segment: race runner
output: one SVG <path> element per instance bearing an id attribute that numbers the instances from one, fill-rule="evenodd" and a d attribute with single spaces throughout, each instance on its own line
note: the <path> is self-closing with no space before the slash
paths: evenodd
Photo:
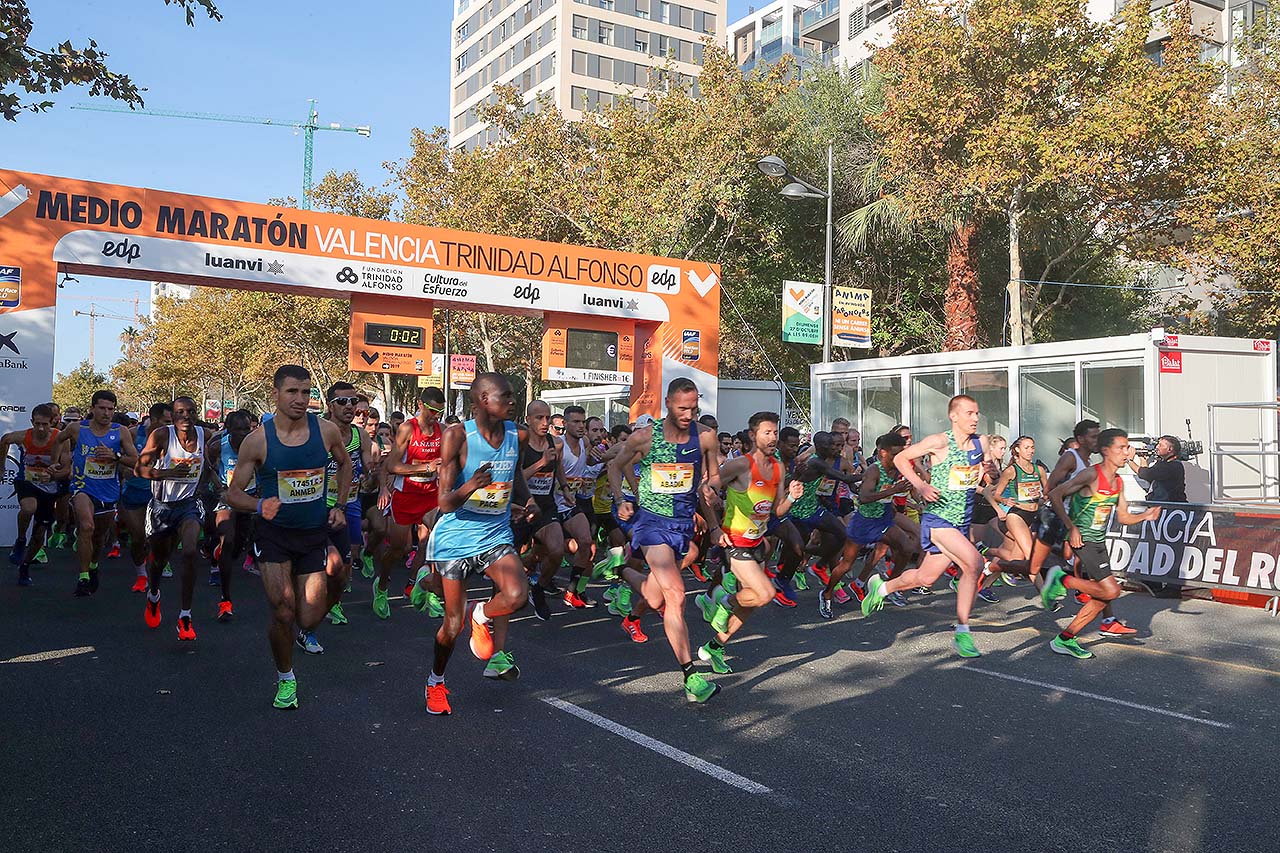
<path id="1" fill-rule="evenodd" d="M 591 578 L 593 562 L 592 520 L 594 516 L 592 501 L 595 480 L 602 467 L 603 453 L 588 439 L 586 412 L 581 406 L 571 405 L 564 410 L 565 435 L 555 443 L 558 455 L 557 481 L 561 487 L 557 502 L 567 550 L 572 553 L 572 566 L 569 580 L 563 598 L 565 604 L 577 610 L 596 606 L 596 601 L 581 597 Z M 543 574 L 553 580 L 559 565 L 544 566 Z"/>
<path id="2" fill-rule="evenodd" d="M 19 455 L 14 483 L 15 494 L 19 501 L 17 535 L 9 559 L 19 567 L 18 586 L 31 586 L 30 567 L 44 546 L 46 534 L 55 521 L 55 507 L 58 485 L 50 471 L 54 463 L 56 431 L 53 427 L 54 412 L 50 406 L 42 404 L 34 407 L 31 413 L 31 428 L 6 434 L 0 440 L 0 470 L 7 470 L 9 446 L 18 446 Z M 29 540 L 27 536 L 28 525 L 32 525 Z"/>
<path id="3" fill-rule="evenodd" d="M 135 581 L 132 591 L 147 593 L 150 587 L 148 563 L 150 551 L 146 529 L 147 510 L 152 498 L 152 483 L 145 478 L 134 474 L 125 479 L 118 514 L 119 519 L 128 534 L 130 555 L 135 571 Z M 172 424 L 172 404 L 168 402 L 157 402 L 150 407 L 148 417 L 130 430 L 130 438 L 139 455 L 147 443 L 149 431 L 163 430 Z"/>
<path id="4" fill-rule="evenodd" d="M 162 567 L 168 564 L 176 544 L 181 543 L 181 608 L 177 622 L 178 640 L 194 641 L 196 636 L 191 617 L 200 531 L 204 520 L 204 505 L 196 492 L 205 468 L 206 442 L 205 429 L 195 425 L 196 403 L 190 397 L 178 397 L 172 402 L 173 426 L 152 429 L 139 458 L 137 473 L 152 484 L 152 495 L 146 517 L 146 531 L 152 559 L 149 566 L 149 583 L 144 615 L 145 624 L 154 630 L 161 623 L 160 586 Z"/>
<path id="5" fill-rule="evenodd" d="M 703 703 L 719 692 L 720 686 L 707 681 L 694 667 L 685 617 L 685 589 L 680 567 L 694 535 L 694 513 L 697 508 L 712 529 L 720 527 L 704 488 L 719 489 L 718 472 L 713 466 L 719 450 L 715 432 L 694 425 L 700 394 L 692 381 L 683 377 L 672 380 L 667 389 L 665 418 L 635 430 L 609 465 L 611 491 L 619 509 L 619 521 L 633 520 L 632 547 L 641 552 L 650 570 L 648 577 L 629 567 L 623 569 L 624 578 L 641 598 L 623 624 L 637 623 L 645 608 L 662 611 L 665 634 L 681 670 L 686 698 L 691 702 Z M 635 501 L 622 493 L 622 481 L 628 475 L 638 480 Z M 632 467 L 639 463 L 638 476 Z"/>
<path id="6" fill-rule="evenodd" d="M 122 427 L 111 422 L 118 402 L 112 390 L 95 391 L 91 399 L 91 415 L 89 421 L 75 421 L 59 432 L 56 442 L 58 452 L 53 474 L 56 479 L 70 468 L 70 491 L 77 533 L 77 549 L 80 567 L 75 594 L 78 598 L 96 593 L 99 585 L 98 560 L 107 537 L 112 533 L 114 514 L 121 490 L 119 476 L 121 470 L 132 471 L 137 462 L 137 453 Z"/>
<path id="7" fill-rule="evenodd" d="M 527 427 L 522 428 L 523 441 L 520 463 L 529 491 L 539 510 L 538 516 L 519 531 L 535 545 L 541 567 L 535 582 L 531 583 L 530 600 L 538 620 L 547 621 L 550 617 L 548 594 L 554 594 L 554 576 L 563 559 L 565 549 L 564 532 L 559 520 L 554 490 L 559 452 L 555 442 L 550 436 L 551 407 L 543 400 L 533 400 L 526 409 Z"/>
<path id="8" fill-rule="evenodd" d="M 921 586 L 931 586 L 948 566 L 954 563 L 960 572 L 956 598 L 957 621 L 954 627 L 954 647 L 961 657 L 977 657 L 981 655 L 971 636 L 968 622 L 984 560 L 968 537 L 971 514 L 986 452 L 984 440 L 978 434 L 979 406 L 971 396 L 961 394 L 951 398 L 947 412 L 952 426 L 947 432 L 932 435 L 903 449 L 895 458 L 895 466 L 923 498 L 926 506 L 921 519 L 921 546 L 925 555 L 918 568 L 903 571 L 887 582 L 877 575 L 871 576 L 862 606 L 864 617 L 881 609 L 886 596 L 894 592 Z M 927 456 L 931 459 L 930 482 L 926 484 L 915 469 L 914 460 Z"/>
<path id="9" fill-rule="evenodd" d="M 230 593 L 231 579 L 236 563 L 248 547 L 253 517 L 251 513 L 237 510 L 227 503 L 226 490 L 229 488 L 243 442 L 252 430 L 252 421 L 245 410 L 237 410 L 228 414 L 225 420 L 223 434 L 219 440 L 210 442 L 207 451 L 208 470 L 215 481 L 219 498 L 215 506 L 215 543 L 213 559 L 219 571 L 221 594 L 217 615 L 218 622 L 228 622 L 235 616 Z"/>
<path id="10" fill-rule="evenodd" d="M 384 477 L 394 477 L 390 498 L 389 512 L 391 519 L 387 532 L 387 543 L 380 560 L 380 576 L 373 583 L 373 611 L 378 618 L 387 619 L 391 614 L 388 597 L 392 567 L 404 562 L 413 529 L 417 528 L 419 548 L 422 552 L 437 514 L 439 491 L 439 471 L 444 430 L 438 422 L 445 409 L 444 392 L 439 388 L 427 387 L 420 390 L 418 415 L 401 424 L 383 462 Z M 441 615 L 440 602 L 428 600 L 432 617 Z M 421 586 L 421 578 L 411 578 L 411 583 Z M 411 589 L 411 597 L 417 593 Z"/>
<path id="11" fill-rule="evenodd" d="M 804 485 L 803 494 L 793 502 L 788 516 L 807 544 L 814 533 L 818 535 L 817 561 L 812 569 L 813 575 L 826 585 L 830 578 L 829 572 L 842 550 L 846 538 L 845 525 L 833 509 L 837 482 L 860 483 L 861 477 L 839 470 L 836 444 L 831 433 L 819 431 L 813 435 L 813 445 L 807 456 L 803 453 L 797 461 L 793 477 Z M 787 597 L 794 601 L 794 591 L 783 587 Z"/>
<path id="12" fill-rule="evenodd" d="M 774 598 L 774 589 L 765 570 L 768 557 L 764 542 L 770 519 L 786 515 L 794 498 L 803 494 L 803 484 L 793 480 L 788 489 L 783 467 L 775 456 L 778 440 L 778 414 L 771 412 L 757 412 L 748 421 L 753 450 L 723 463 L 720 469 L 720 481 L 725 490 L 725 516 L 718 544 L 724 548 L 732 572 L 737 580 L 737 591 L 718 603 L 710 624 L 717 636 L 697 650 L 699 659 L 710 663 L 714 672 L 724 675 L 733 671 L 725 659 L 726 644 L 741 628 L 750 614 Z"/>
<path id="13" fill-rule="evenodd" d="M 1064 588 L 1086 593 L 1089 598 L 1065 630 L 1049 641 L 1052 652 L 1088 660 L 1095 655 L 1080 646 L 1076 637 L 1122 593 L 1119 583 L 1111 573 L 1106 542 L 1106 531 L 1113 511 L 1120 525 L 1131 525 L 1154 520 L 1160 516 L 1161 507 L 1153 507 L 1141 513 L 1130 512 L 1118 470 L 1128 463 L 1130 448 L 1127 433 L 1119 428 L 1099 431 L 1096 444 L 1103 461 L 1086 469 L 1050 491 L 1050 498 L 1054 511 L 1067 529 L 1067 537 L 1084 576 L 1078 577 L 1068 576 L 1060 567 L 1049 569 L 1041 596 L 1046 607 L 1065 594 Z M 1066 496 L 1071 496 L 1070 510 L 1063 504 Z"/>
<path id="14" fill-rule="evenodd" d="M 343 436 L 335 425 L 308 412 L 312 375 L 300 365 L 283 365 L 273 376 L 274 415 L 262 428 L 251 433 L 241 445 L 231 484 L 224 499 L 231 508 L 259 515 L 254 534 L 254 548 L 272 616 L 268 636 L 277 672 L 277 690 L 273 704 L 276 709 L 298 708 L 297 684 L 292 665 L 295 624 L 303 633 L 314 630 L 334 602 L 330 598 L 333 587 L 326 576 L 330 528 L 346 524 L 344 508 L 326 506 L 327 479 L 326 471 L 330 455 L 337 461 L 337 494 L 347 495 L 352 481 L 352 465 Z M 246 493 L 257 477 L 258 498 Z"/>
<path id="15" fill-rule="evenodd" d="M 513 656 L 506 648 L 510 615 L 525 605 L 529 596 L 527 578 L 514 545 L 511 506 L 524 507 L 518 514 L 527 520 L 538 511 L 529 494 L 520 465 L 521 451 L 518 427 L 507 419 L 512 407 L 512 390 L 507 378 L 495 373 L 478 373 L 470 389 L 474 419 L 445 429 L 438 476 L 444 485 L 439 494 L 440 515 L 427 542 L 428 556 L 437 570 L 430 578 L 444 598 L 445 616 L 435 636 L 433 666 L 426 685 L 426 710 L 434 716 L 452 713 L 444 677 L 466 610 L 468 574 L 482 574 L 494 582 L 494 595 L 487 601 L 472 604 L 468 615 L 471 628 L 470 649 L 477 658 L 486 662 L 484 677 L 514 681 L 520 675 Z"/>

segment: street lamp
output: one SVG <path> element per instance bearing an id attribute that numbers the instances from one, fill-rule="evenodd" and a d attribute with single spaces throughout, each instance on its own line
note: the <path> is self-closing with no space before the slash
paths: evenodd
<path id="1" fill-rule="evenodd" d="M 831 361 L 832 277 L 833 238 L 833 199 L 834 191 L 833 168 L 833 146 L 830 142 L 827 147 L 827 188 L 825 192 L 791 173 L 787 165 L 781 158 L 771 155 L 757 161 L 757 168 L 767 177 L 784 179 L 788 182 L 780 192 L 787 199 L 826 199 L 826 237 L 825 274 L 823 290 L 823 308 L 822 331 L 823 363 Z"/>

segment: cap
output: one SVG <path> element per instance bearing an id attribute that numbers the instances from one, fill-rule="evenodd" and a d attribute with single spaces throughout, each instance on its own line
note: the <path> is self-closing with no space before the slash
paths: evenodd
<path id="1" fill-rule="evenodd" d="M 637 418 L 635 422 L 635 427 L 639 428 L 651 425 L 655 422 L 655 418 L 651 415 L 647 414 L 643 414 Z"/>

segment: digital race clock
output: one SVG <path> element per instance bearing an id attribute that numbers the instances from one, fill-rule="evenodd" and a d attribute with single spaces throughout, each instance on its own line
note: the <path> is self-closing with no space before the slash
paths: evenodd
<path id="1" fill-rule="evenodd" d="M 424 349 L 424 328 L 419 326 L 412 326 L 391 324 L 365 323 L 364 328 L 364 342 L 368 345 L 391 346 L 399 346 L 416 349 Z"/>

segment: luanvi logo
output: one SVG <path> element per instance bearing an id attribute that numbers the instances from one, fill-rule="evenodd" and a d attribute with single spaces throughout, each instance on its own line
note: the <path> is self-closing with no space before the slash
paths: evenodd
<path id="1" fill-rule="evenodd" d="M 532 283 L 528 283 L 514 289 L 513 294 L 514 298 L 531 303 L 537 302 L 541 295 L 540 288 L 534 287 Z"/>
<path id="2" fill-rule="evenodd" d="M 118 257 L 130 264 L 141 256 L 141 249 L 139 245 L 126 238 L 118 242 L 110 241 L 104 242 L 101 252 L 104 257 Z"/>

